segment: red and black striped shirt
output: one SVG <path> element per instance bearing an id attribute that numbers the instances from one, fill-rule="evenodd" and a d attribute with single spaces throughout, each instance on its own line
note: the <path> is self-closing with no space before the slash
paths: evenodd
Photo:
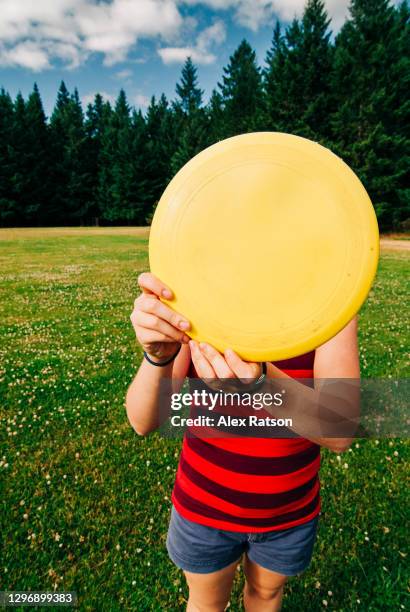
<path id="1" fill-rule="evenodd" d="M 191 434 L 184 436 L 181 454 L 172 495 L 172 502 L 179 513 L 188 520 L 220 529 L 244 532 L 260 532 L 291 527 L 309 521 L 320 512 L 320 486 L 318 473 L 320 466 L 320 446 L 304 438 L 215 437 L 207 438 L 195 436 Z M 314 350 L 298 357 L 272 362 L 292 378 L 313 378 Z M 189 378 L 196 378 L 197 374 L 191 363 Z"/>

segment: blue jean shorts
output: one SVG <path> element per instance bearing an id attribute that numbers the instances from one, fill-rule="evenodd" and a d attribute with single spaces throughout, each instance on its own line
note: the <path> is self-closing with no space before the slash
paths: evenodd
<path id="1" fill-rule="evenodd" d="M 171 515 L 166 543 L 169 556 L 176 566 L 185 571 L 204 574 L 221 570 L 237 560 L 238 562 L 245 552 L 250 560 L 266 569 L 288 576 L 293 576 L 302 573 L 309 565 L 311 560 L 318 527 L 319 515 L 304 524 L 285 529 L 266 532 L 251 533 L 223 530 L 206 526 L 184 519 L 172 505 Z"/>

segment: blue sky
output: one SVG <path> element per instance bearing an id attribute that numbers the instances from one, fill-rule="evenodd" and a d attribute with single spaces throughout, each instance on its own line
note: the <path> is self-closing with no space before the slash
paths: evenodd
<path id="1" fill-rule="evenodd" d="M 205 93 L 205 101 L 222 76 L 222 67 L 228 63 L 229 57 L 242 39 L 246 37 L 257 52 L 258 60 L 262 64 L 271 41 L 273 27 L 277 17 L 286 25 L 294 15 L 301 15 L 306 0 L 1 0 L 0 23 L 0 84 L 14 97 L 19 90 L 26 96 L 31 91 L 34 81 L 38 82 L 47 115 L 51 113 L 60 81 L 64 80 L 71 91 L 77 85 L 84 106 L 98 90 L 112 101 L 123 86 L 131 104 L 144 111 L 151 95 L 159 95 L 163 92 L 170 98 L 175 98 L 175 85 L 179 79 L 184 59 L 190 54 L 198 68 L 200 84 Z M 348 12 L 348 0 L 326 0 L 327 9 L 333 20 L 332 28 L 336 33 Z"/>

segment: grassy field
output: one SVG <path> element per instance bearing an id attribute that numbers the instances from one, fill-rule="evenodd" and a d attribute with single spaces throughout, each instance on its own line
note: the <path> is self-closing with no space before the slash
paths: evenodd
<path id="1" fill-rule="evenodd" d="M 137 273 L 147 269 L 147 230 L 135 228 L 0 230 L 0 294 L 1 302 L 0 363 L 1 418 L 2 534 L 1 589 L 76 590 L 82 610 L 183 611 L 187 593 L 182 575 L 168 559 L 165 546 L 171 492 L 181 442 L 161 439 L 157 433 L 140 439 L 129 426 L 124 407 L 124 396 L 141 359 L 129 318 L 137 291 Z M 283 611 L 354 610 L 394 611 L 407 608 L 406 591 L 408 572 L 407 540 L 408 502 L 407 487 L 409 444 L 404 440 L 358 440 L 341 458 L 325 450 L 322 454 L 322 517 L 312 565 L 301 578 L 289 581 Z M 409 252 L 385 251 L 382 256 L 376 282 L 359 316 L 362 376 L 408 376 L 409 302 Z M 239 612 L 242 571 L 238 571 L 230 609 Z"/>

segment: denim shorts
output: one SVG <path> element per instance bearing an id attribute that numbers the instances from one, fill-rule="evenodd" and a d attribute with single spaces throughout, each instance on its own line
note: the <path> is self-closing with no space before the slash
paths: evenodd
<path id="1" fill-rule="evenodd" d="M 171 515 L 166 543 L 169 556 L 176 566 L 185 571 L 204 574 L 213 572 L 223 569 L 235 561 L 239 561 L 244 552 L 250 560 L 266 569 L 288 576 L 293 576 L 301 573 L 309 566 L 312 556 L 319 520 L 319 515 L 304 524 L 285 529 L 266 532 L 251 533 L 222 530 L 193 522 L 182 517 L 172 505 Z"/>

